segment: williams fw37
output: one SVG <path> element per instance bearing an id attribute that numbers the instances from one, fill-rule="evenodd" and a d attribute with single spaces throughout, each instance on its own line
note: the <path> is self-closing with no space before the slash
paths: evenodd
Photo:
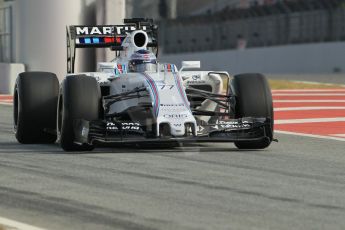
<path id="1" fill-rule="evenodd" d="M 162 144 L 196 142 L 233 142 L 239 149 L 262 149 L 268 147 L 273 140 L 273 109 L 271 92 L 266 78 L 260 74 L 243 74 L 231 76 L 226 71 L 200 71 L 200 61 L 183 61 L 180 70 L 175 64 L 158 62 L 157 57 L 158 49 L 157 26 L 149 19 L 124 19 L 124 25 L 90 26 L 68 26 L 67 31 L 67 75 L 60 84 L 55 74 L 47 72 L 26 72 L 19 74 L 15 84 L 14 99 L 14 126 L 16 139 L 22 144 L 41 143 L 53 143 L 58 141 L 65 151 L 89 151 L 99 144 L 105 143 L 130 144 Z M 74 73 L 75 54 L 77 48 L 110 48 L 116 57 L 113 61 L 99 63 L 97 72 Z"/>

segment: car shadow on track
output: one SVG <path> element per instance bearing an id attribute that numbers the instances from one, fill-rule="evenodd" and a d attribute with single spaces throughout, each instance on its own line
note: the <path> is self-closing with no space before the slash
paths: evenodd
<path id="1" fill-rule="evenodd" d="M 173 154 L 182 153 L 201 153 L 205 152 L 209 153 L 224 152 L 260 152 L 263 150 L 240 150 L 235 147 L 230 143 L 226 144 L 226 146 L 222 145 L 223 146 L 218 147 L 214 144 L 200 143 L 187 143 L 189 144 L 167 145 L 157 145 L 159 144 L 151 145 L 126 145 L 122 144 L 108 145 L 104 146 L 104 145 L 97 146 L 93 151 L 88 152 L 74 153 L 77 154 L 88 154 L 88 153 L 92 154 L 96 153 L 101 154 L 108 154 L 125 153 L 129 154 L 152 153 L 150 154 L 159 153 L 169 153 Z"/>
<path id="2" fill-rule="evenodd" d="M 83 154 L 81 155 L 94 154 L 121 154 L 125 153 L 127 154 L 154 153 L 164 153 L 169 154 L 186 153 L 190 153 L 231 152 L 254 153 L 256 154 L 266 152 L 265 150 L 240 150 L 235 147 L 230 143 L 225 148 L 224 145 L 218 147 L 213 144 L 212 145 L 196 143 L 192 143 L 180 145 L 171 146 L 163 145 L 122 145 L 118 144 L 114 145 L 99 145 L 92 151 L 86 151 L 66 152 L 60 147 L 58 143 L 50 144 L 20 144 L 16 142 L 8 141 L 10 142 L 0 142 L 0 154 L 22 154 L 26 153 L 49 154 L 57 154 L 76 155 Z"/>

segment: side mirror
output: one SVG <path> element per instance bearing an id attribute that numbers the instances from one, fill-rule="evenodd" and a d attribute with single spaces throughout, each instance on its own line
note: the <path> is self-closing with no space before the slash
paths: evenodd
<path id="1" fill-rule="evenodd" d="M 200 61 L 182 61 L 182 66 L 180 70 L 180 72 L 185 69 L 198 69 L 202 66 L 201 65 Z"/>

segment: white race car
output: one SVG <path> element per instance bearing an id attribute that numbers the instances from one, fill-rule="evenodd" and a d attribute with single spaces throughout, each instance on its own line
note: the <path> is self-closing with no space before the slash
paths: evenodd
<path id="1" fill-rule="evenodd" d="M 268 147 L 273 140 L 273 111 L 271 91 L 265 77 L 260 74 L 243 74 L 232 77 L 226 72 L 212 71 L 200 71 L 200 61 L 183 61 L 180 70 L 174 64 L 157 62 L 156 55 L 158 50 L 157 37 L 157 26 L 149 19 L 124 19 L 124 25 L 108 26 L 71 26 L 67 28 L 67 75 L 60 85 L 55 74 L 46 72 L 26 72 L 19 74 L 16 82 L 14 96 L 14 125 L 16 138 L 21 143 L 52 143 L 58 140 L 64 151 L 84 151 L 91 150 L 99 143 L 160 144 L 194 142 L 234 142 L 237 147 L 243 149 L 262 149 Z M 104 48 L 109 46 L 116 54 L 116 59 L 110 62 L 99 63 L 97 72 L 74 73 L 75 48 L 91 48 L 93 47 Z"/>

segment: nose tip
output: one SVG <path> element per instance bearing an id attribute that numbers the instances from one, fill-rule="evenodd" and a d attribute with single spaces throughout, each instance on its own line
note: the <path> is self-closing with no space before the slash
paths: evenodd
<path id="1" fill-rule="evenodd" d="M 194 136 L 196 135 L 196 131 L 193 123 L 162 123 L 159 125 L 159 129 L 160 137 L 171 137 L 171 136 L 175 137 L 190 136 Z"/>
<path id="2" fill-rule="evenodd" d="M 173 123 L 169 125 L 171 126 L 171 132 L 173 136 L 183 136 L 184 134 L 184 124 L 180 123 Z"/>

